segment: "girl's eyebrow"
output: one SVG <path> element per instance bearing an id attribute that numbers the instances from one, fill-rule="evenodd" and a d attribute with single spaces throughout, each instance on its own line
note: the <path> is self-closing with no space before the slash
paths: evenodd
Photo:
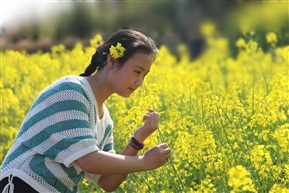
<path id="1" fill-rule="evenodd" d="M 138 65 L 136 65 L 136 67 L 141 69 L 142 71 L 146 71 L 145 70 L 142 66 Z"/>
<path id="2" fill-rule="evenodd" d="M 136 65 L 136 67 L 141 69 L 142 71 L 146 71 L 142 66 L 138 65 Z M 149 72 L 148 70 L 147 74 Z"/>

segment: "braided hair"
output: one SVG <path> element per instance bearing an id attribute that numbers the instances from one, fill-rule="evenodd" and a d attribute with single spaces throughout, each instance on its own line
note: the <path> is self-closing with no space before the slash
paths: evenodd
<path id="1" fill-rule="evenodd" d="M 80 74 L 80 76 L 90 76 L 95 72 L 100 70 L 105 66 L 107 59 L 107 54 L 105 53 L 109 53 L 109 49 L 113 44 L 114 46 L 118 43 L 121 43 L 122 45 L 126 50 L 123 57 L 115 59 L 118 63 L 120 68 L 132 55 L 133 55 L 137 53 L 141 53 L 150 55 L 151 54 L 156 56 L 158 49 L 152 39 L 146 36 L 140 32 L 132 29 L 122 29 L 112 34 L 112 35 L 108 40 L 98 47 L 94 55 L 93 55 L 90 63 L 85 70 L 84 73 Z"/>

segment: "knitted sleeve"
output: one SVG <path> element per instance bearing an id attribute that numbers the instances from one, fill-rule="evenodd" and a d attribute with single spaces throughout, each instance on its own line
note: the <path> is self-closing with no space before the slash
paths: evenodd
<path id="1" fill-rule="evenodd" d="M 36 153 L 69 167 L 72 162 L 81 157 L 87 154 L 98 150 L 96 138 L 91 126 L 94 122 L 93 117 L 95 117 L 91 109 L 91 102 L 82 87 L 76 82 L 71 81 L 71 82 L 62 80 L 44 90 L 34 103 L 25 120 L 22 127 L 22 133 L 18 136 L 24 140 L 24 145 L 33 149 Z"/>

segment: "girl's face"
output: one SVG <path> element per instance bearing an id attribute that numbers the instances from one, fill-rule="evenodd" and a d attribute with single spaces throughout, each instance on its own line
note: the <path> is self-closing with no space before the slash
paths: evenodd
<path id="1" fill-rule="evenodd" d="M 136 53 L 129 59 L 125 62 L 121 68 L 115 67 L 114 70 L 113 77 L 113 81 L 115 92 L 119 95 L 127 98 L 128 97 L 138 88 L 141 86 L 144 80 L 145 76 L 149 73 L 153 60 L 153 55 L 149 55 L 141 53 Z"/>

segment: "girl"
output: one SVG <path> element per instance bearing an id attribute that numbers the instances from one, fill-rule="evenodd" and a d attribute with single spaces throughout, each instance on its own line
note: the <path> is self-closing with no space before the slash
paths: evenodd
<path id="1" fill-rule="evenodd" d="M 117 31 L 103 44 L 97 49 L 84 73 L 79 76 L 67 76 L 58 80 L 42 91 L 32 105 L 22 124 L 18 134 L 0 169 L 0 190 L 4 192 L 59 192 L 63 193 L 78 192 L 78 186 L 83 177 L 97 184 L 106 191 L 112 191 L 118 188 L 129 173 L 156 169 L 168 161 L 171 151 L 166 144 L 160 144 L 147 151 L 143 155 L 137 156 L 138 151 L 143 148 L 145 139 L 158 129 L 158 112 L 149 109 L 143 119 L 144 125 L 135 130 L 127 145 L 120 155 L 116 154 L 113 147 L 113 124 L 109 112 L 104 103 L 108 97 L 115 93 L 123 97 L 129 97 L 134 91 L 140 87 L 149 71 L 158 51 L 153 41 L 138 31 L 127 29 Z"/>

